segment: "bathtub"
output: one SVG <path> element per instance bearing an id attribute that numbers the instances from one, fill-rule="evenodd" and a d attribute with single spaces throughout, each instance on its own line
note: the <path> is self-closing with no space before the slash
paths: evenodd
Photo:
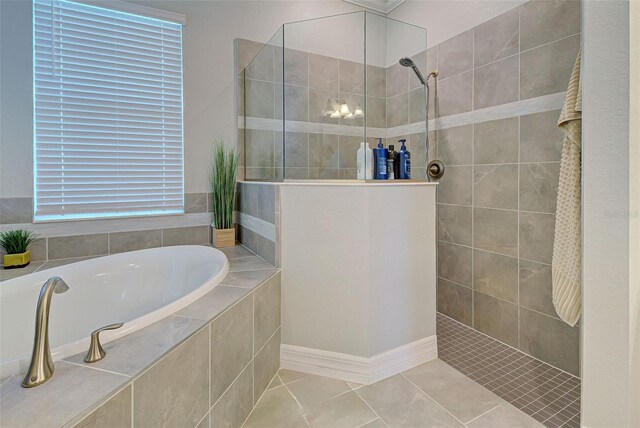
<path id="1" fill-rule="evenodd" d="M 0 283 L 0 378 L 27 370 L 30 359 L 34 336 L 36 306 L 41 287 L 51 276 L 60 276 L 70 287 L 65 294 L 54 295 L 51 304 L 49 334 L 54 361 L 88 350 L 90 332 L 111 323 L 123 322 L 124 326 L 117 330 L 103 331 L 100 336 L 103 344 L 136 331 L 178 311 L 206 294 L 219 284 L 229 271 L 229 262 L 222 252 L 211 247 L 187 245 L 148 249 L 107 256 L 43 270 Z"/>

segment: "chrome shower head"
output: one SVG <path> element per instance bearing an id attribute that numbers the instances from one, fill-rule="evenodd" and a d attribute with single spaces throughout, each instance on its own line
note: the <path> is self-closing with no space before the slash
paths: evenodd
<path id="1" fill-rule="evenodd" d="M 404 57 L 399 60 L 399 62 L 400 64 L 405 67 L 413 67 L 414 65 L 414 63 L 412 59 L 407 57 Z"/>
<path id="2" fill-rule="evenodd" d="M 426 79 L 425 79 L 420 71 L 411 58 L 405 57 L 404 57 L 399 60 L 400 65 L 404 66 L 405 67 L 411 67 L 416 75 L 423 86 L 427 86 L 427 84 Z"/>

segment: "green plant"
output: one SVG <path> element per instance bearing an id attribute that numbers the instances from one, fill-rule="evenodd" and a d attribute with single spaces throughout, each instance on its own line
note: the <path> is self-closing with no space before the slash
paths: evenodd
<path id="1" fill-rule="evenodd" d="M 233 227 L 233 217 L 236 201 L 236 183 L 239 157 L 235 148 L 228 145 L 223 141 L 216 141 L 213 150 L 213 165 L 210 176 L 210 183 L 212 192 L 214 228 L 219 229 L 228 229 Z"/>
<path id="2" fill-rule="evenodd" d="M 26 252 L 29 245 L 39 236 L 32 232 L 24 230 L 12 230 L 0 233 L 0 246 L 5 250 L 7 254 L 18 254 Z"/>

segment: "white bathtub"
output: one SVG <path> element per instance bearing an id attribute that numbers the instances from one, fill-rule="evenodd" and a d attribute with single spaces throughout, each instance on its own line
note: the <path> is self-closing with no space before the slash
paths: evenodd
<path id="1" fill-rule="evenodd" d="M 51 304 L 49 333 L 54 361 L 88 350 L 90 333 L 97 328 L 116 322 L 124 322 L 124 326 L 119 329 L 101 333 L 101 342 L 106 343 L 145 327 L 183 308 L 212 290 L 228 273 L 230 264 L 223 253 L 213 248 L 202 246 L 176 246 L 143 250 L 107 256 L 40 271 L 0 283 L 0 378 L 27 370 L 33 345 L 36 306 L 41 287 L 51 276 L 60 276 L 70 287 L 65 294 L 54 295 Z"/>

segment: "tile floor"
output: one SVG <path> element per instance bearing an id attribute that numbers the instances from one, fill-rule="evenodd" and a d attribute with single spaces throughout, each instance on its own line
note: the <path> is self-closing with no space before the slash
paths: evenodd
<path id="1" fill-rule="evenodd" d="M 437 314 L 437 329 L 439 358 L 448 364 L 549 428 L 562 427 L 580 427 L 580 379 L 504 344 L 441 314 Z"/>
<path id="2" fill-rule="evenodd" d="M 543 427 L 538 422 L 440 360 L 435 360 L 371 385 L 365 386 L 319 376 L 281 369 L 246 421 L 243 427 L 315 427 L 339 428 L 344 427 L 478 427 Z"/>

